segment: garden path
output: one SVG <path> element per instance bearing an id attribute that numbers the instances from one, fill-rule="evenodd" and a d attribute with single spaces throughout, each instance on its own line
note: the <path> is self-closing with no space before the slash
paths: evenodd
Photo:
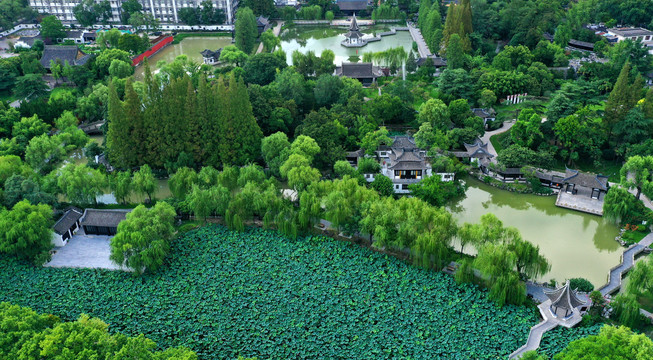
<path id="1" fill-rule="evenodd" d="M 483 137 L 481 137 L 481 141 L 488 144 L 487 149 L 488 152 L 493 155 L 492 161 L 496 163 L 497 152 L 490 141 L 490 137 L 506 132 L 515 124 L 515 119 L 508 121 L 504 122 L 502 127 L 498 129 L 491 131 L 485 133 Z"/>
<path id="2" fill-rule="evenodd" d="M 273 29 L 273 34 L 278 37 L 280 33 L 282 27 L 284 23 L 284 21 L 279 21 L 275 27 Z M 257 50 L 256 54 L 262 53 L 263 52 L 264 46 L 262 42 L 261 42 Z"/>
<path id="3" fill-rule="evenodd" d="M 417 43 L 419 55 L 422 58 L 426 58 L 432 55 L 432 54 L 427 45 L 419 29 L 415 27 L 413 23 L 407 23 L 408 29 L 414 41 Z"/>
<path id="4" fill-rule="evenodd" d="M 635 256 L 647 249 L 653 242 L 653 233 L 650 233 L 638 243 L 632 245 L 623 252 L 621 264 L 612 268 L 609 274 L 609 282 L 597 290 L 604 296 L 611 294 L 620 289 L 622 282 L 623 274 L 630 270 L 635 264 Z M 550 312 L 543 310 L 543 306 L 549 308 L 545 304 L 550 303 L 550 299 L 538 305 L 544 321 L 532 327 L 526 344 L 511 354 L 510 359 L 517 359 L 522 356 L 525 352 L 532 350 L 536 350 L 539 346 L 542 337 L 545 332 L 554 328 L 558 323 L 550 324 L 551 320 L 548 315 Z M 544 299 L 543 286 L 532 283 L 526 283 L 527 291 L 534 299 L 540 300 Z M 650 319 L 653 319 L 653 315 L 640 308 L 640 313 Z M 563 324 L 565 327 L 569 324 Z"/>

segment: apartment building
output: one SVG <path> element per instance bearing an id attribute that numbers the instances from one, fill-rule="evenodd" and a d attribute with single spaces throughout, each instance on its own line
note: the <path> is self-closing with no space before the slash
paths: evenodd
<path id="1" fill-rule="evenodd" d="M 178 11 L 183 8 L 188 7 L 198 7 L 203 0 L 138 0 L 143 7 L 143 12 L 149 13 L 163 24 L 172 24 L 179 23 Z M 73 12 L 73 8 L 82 1 L 80 0 L 29 0 L 30 5 L 36 12 L 55 15 L 59 19 L 64 22 L 76 22 Z M 225 14 L 227 23 L 232 24 L 238 0 L 211 0 L 215 8 L 222 9 Z M 120 22 L 122 0 L 109 0 L 112 11 L 112 16 L 109 22 Z"/>

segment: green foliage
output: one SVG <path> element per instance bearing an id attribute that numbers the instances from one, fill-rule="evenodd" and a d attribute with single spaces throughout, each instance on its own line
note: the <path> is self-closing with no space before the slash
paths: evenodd
<path id="1" fill-rule="evenodd" d="M 647 220 L 651 218 L 650 214 L 650 210 L 645 207 L 641 202 L 637 200 L 635 196 L 622 187 L 614 186 L 610 188 L 605 196 L 603 207 L 604 216 L 607 220 L 616 224 L 625 223 L 639 223 L 643 220 Z"/>
<path id="2" fill-rule="evenodd" d="M 90 168 L 85 165 L 77 165 L 70 163 L 57 172 L 57 185 L 63 194 L 65 194 L 69 201 L 75 204 L 84 205 L 97 203 L 97 196 L 102 195 L 107 184 L 106 176 L 99 170 Z"/>
<path id="3" fill-rule="evenodd" d="M 57 17 L 53 15 L 49 15 L 44 17 L 41 21 L 40 26 L 41 24 L 40 30 L 41 36 L 52 41 L 56 41 L 56 39 L 62 38 L 66 36 L 63 25 L 62 25 L 61 21 L 57 19 Z"/>
<path id="4" fill-rule="evenodd" d="M 249 83 L 261 85 L 266 85 L 273 81 L 278 71 L 283 70 L 287 65 L 285 59 L 280 58 L 274 54 L 268 53 L 261 53 L 252 56 L 247 61 L 243 69 L 246 82 Z"/>
<path id="5" fill-rule="evenodd" d="M 170 248 L 170 240 L 174 232 L 173 222 L 176 214 L 172 206 L 164 202 L 158 202 L 153 208 L 149 209 L 142 205 L 138 206 L 127 215 L 126 219 L 119 224 L 117 233 L 111 240 L 111 260 L 133 270 L 138 276 L 146 271 L 153 272 L 162 266 Z"/>
<path id="6" fill-rule="evenodd" d="M 234 34 L 235 40 L 235 46 L 247 54 L 251 53 L 254 47 L 254 45 L 258 36 L 258 31 L 256 23 L 256 19 L 251 9 L 247 7 L 240 7 L 236 13 L 235 30 Z"/>
<path id="7" fill-rule="evenodd" d="M 575 290 L 588 293 L 593 292 L 594 288 L 593 284 L 587 280 L 583 278 L 573 278 L 569 280 L 570 282 L 570 287 Z"/>
<path id="8" fill-rule="evenodd" d="M 392 196 L 394 193 L 394 187 L 391 179 L 386 176 L 379 174 L 377 174 L 374 179 L 370 184 L 371 188 L 375 190 L 382 196 Z"/>
<path id="9" fill-rule="evenodd" d="M 84 314 L 80 315 L 78 320 L 74 322 L 61 322 L 57 316 L 46 314 L 38 314 L 29 308 L 21 307 L 4 302 L 0 306 L 0 316 L 3 320 L 0 330 L 0 349 L 0 357 L 11 359 L 26 358 L 60 358 L 62 355 L 78 359 L 117 359 L 132 358 L 160 360 L 169 359 L 197 360 L 196 354 L 185 348 L 175 348 L 160 352 L 154 350 L 157 344 L 141 335 L 134 338 L 129 338 L 121 334 L 109 334 L 107 324 L 96 318 L 91 318 Z"/>
<path id="10" fill-rule="evenodd" d="M 52 232 L 50 228 L 52 224 L 51 215 L 51 207 L 44 204 L 32 205 L 26 199 L 15 204 L 11 210 L 4 209 L 0 210 L 0 253 L 10 254 L 27 259 L 38 265 L 45 263 L 49 258 L 49 251 L 52 247 L 51 239 L 52 237 Z"/>
<path id="11" fill-rule="evenodd" d="M 442 181 L 440 175 L 434 174 L 423 179 L 418 183 L 409 185 L 412 194 L 434 206 L 442 207 L 446 205 L 448 201 L 454 198 L 459 197 L 464 195 L 466 190 L 464 184 L 459 181 Z"/>
<path id="12" fill-rule="evenodd" d="M 134 173 L 132 181 L 134 191 L 138 193 L 143 195 L 147 195 L 150 202 L 153 200 L 152 196 L 156 189 L 157 184 L 151 169 L 148 165 L 143 165 L 138 171 Z"/>
<path id="13" fill-rule="evenodd" d="M 653 358 L 653 342 L 643 334 L 636 334 L 631 330 L 623 326 L 618 327 L 608 326 L 604 326 L 598 335 L 594 335 L 571 342 L 561 353 L 555 356 L 555 360 L 590 359 L 606 357 L 613 359 L 624 359 L 641 360 Z"/>

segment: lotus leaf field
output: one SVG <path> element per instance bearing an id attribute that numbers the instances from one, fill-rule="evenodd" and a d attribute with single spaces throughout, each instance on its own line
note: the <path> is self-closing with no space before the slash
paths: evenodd
<path id="1" fill-rule="evenodd" d="M 351 244 L 322 237 L 310 237 L 290 240 L 272 231 L 251 228 L 242 233 L 233 232 L 221 226 L 208 226 L 190 232 L 176 240 L 166 264 L 158 273 L 135 277 L 126 272 L 85 269 L 37 268 L 8 257 L 0 258 L 0 300 L 31 307 L 36 311 L 56 314 L 67 320 L 76 319 L 81 312 L 98 317 L 110 324 L 112 331 L 120 331 L 128 335 L 145 334 L 163 348 L 184 345 L 197 352 L 201 359 L 232 359 L 240 355 L 262 359 L 502 359 L 524 343 L 531 326 L 539 321 L 534 308 L 507 306 L 500 309 L 486 298 L 486 293 L 471 285 L 457 285 L 450 276 L 437 272 L 416 268 L 392 257 Z M 586 334 L 572 330 L 547 334 L 547 342 L 560 350 L 568 343 L 570 334 Z"/>

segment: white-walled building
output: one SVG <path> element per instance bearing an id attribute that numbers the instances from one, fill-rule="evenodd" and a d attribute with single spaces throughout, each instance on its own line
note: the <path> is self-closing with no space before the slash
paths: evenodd
<path id="1" fill-rule="evenodd" d="M 59 247 L 66 245 L 68 241 L 80 228 L 80 220 L 83 214 L 82 210 L 75 207 L 71 207 L 65 211 L 62 217 L 57 221 L 53 227 L 53 231 L 52 242 L 54 246 Z"/>
<path id="2" fill-rule="evenodd" d="M 639 27 L 634 28 L 610 28 L 605 36 L 609 39 L 616 39 L 616 42 L 621 42 L 627 40 L 627 39 L 635 41 L 640 40 L 643 44 L 647 46 L 650 54 L 653 55 L 653 31 Z"/>
<path id="3" fill-rule="evenodd" d="M 183 8 L 190 7 L 199 7 L 202 1 L 198 0 L 138 0 L 143 8 L 143 13 L 149 13 L 156 19 L 164 24 L 174 24 L 180 22 L 178 11 Z M 55 15 L 59 20 L 67 22 L 76 22 L 73 12 L 73 8 L 81 2 L 81 0 L 29 0 L 30 6 L 36 11 L 40 13 Z M 233 19 L 238 0 L 211 0 L 213 4 L 214 8 L 222 9 L 225 14 L 227 24 L 233 23 Z M 109 0 L 112 12 L 112 17 L 108 20 L 113 23 L 119 23 L 122 10 L 122 0 Z"/>

